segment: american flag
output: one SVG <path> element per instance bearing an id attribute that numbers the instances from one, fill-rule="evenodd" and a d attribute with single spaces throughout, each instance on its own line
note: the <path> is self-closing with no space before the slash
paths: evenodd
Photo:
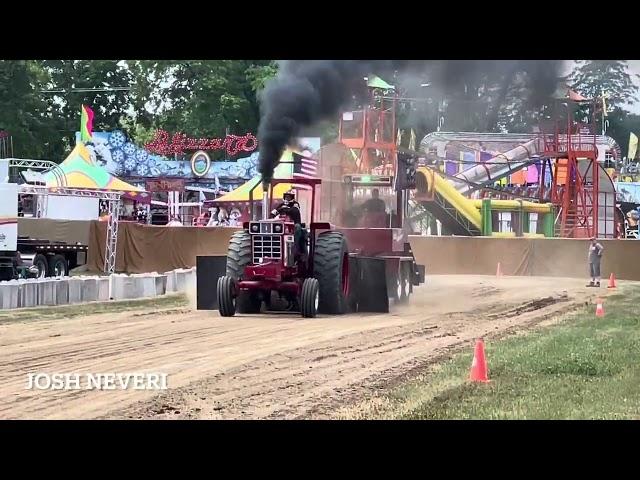
<path id="1" fill-rule="evenodd" d="M 303 178 L 310 179 L 317 178 L 317 170 L 318 164 L 317 160 L 311 158 L 312 155 L 307 149 L 301 153 L 306 158 L 302 158 L 296 155 L 294 157 L 293 178 Z M 311 187 L 293 183 L 292 186 L 298 189 L 305 190 L 311 190 Z"/>

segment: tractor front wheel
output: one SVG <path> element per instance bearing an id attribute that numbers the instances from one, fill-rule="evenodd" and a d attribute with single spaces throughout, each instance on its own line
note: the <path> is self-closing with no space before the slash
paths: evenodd
<path id="1" fill-rule="evenodd" d="M 236 303 L 235 280 L 228 276 L 223 276 L 218 279 L 217 288 L 217 293 L 218 307 L 220 315 L 224 317 L 230 317 L 235 315 L 236 311 Z"/>
<path id="2" fill-rule="evenodd" d="M 302 316 L 305 318 L 312 318 L 316 317 L 319 305 L 319 300 L 320 292 L 318 279 L 313 278 L 306 278 L 303 284 L 300 301 L 300 305 Z"/>

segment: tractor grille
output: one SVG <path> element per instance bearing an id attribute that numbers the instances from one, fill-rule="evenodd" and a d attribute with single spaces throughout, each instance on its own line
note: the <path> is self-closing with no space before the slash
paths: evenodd
<path id="1" fill-rule="evenodd" d="M 261 262 L 261 259 L 266 258 L 278 259 L 282 258 L 282 253 L 281 242 L 282 236 L 278 235 L 252 235 L 253 243 L 253 262 L 257 264 Z"/>

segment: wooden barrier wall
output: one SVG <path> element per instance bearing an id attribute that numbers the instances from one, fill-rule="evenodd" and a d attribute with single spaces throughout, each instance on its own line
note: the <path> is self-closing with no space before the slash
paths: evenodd
<path id="1" fill-rule="evenodd" d="M 532 276 L 548 276 L 588 278 L 588 250 L 589 240 L 552 238 L 514 238 L 411 236 L 410 241 L 417 262 L 426 266 L 426 274 L 468 274 L 495 275 L 498 261 L 505 275 Z M 640 280 L 640 240 L 599 240 L 604 248 L 601 271 L 602 279 L 607 279 L 612 271 L 617 278 L 628 280 Z"/>

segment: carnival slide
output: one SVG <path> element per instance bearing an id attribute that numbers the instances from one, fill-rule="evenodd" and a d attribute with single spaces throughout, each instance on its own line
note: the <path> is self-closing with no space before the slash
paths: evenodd
<path id="1" fill-rule="evenodd" d="M 481 212 L 482 200 L 474 200 L 466 198 L 452 183 L 445 179 L 436 171 L 427 167 L 419 167 L 416 173 L 416 181 L 417 187 L 414 201 L 440 221 L 445 229 L 453 235 L 472 236 L 482 234 L 482 217 Z M 491 200 L 491 208 L 501 210 L 515 210 L 521 208 L 528 212 L 543 213 L 549 213 L 549 205 L 517 200 Z"/>
<path id="2" fill-rule="evenodd" d="M 416 200 L 425 210 L 437 218 L 449 232 L 455 235 L 480 235 L 482 231 L 482 220 L 480 212 L 481 202 L 471 200 L 465 197 L 474 185 L 489 185 L 507 176 L 514 174 L 528 165 L 531 158 L 538 153 L 539 143 L 538 139 L 534 138 L 488 160 L 457 174 L 448 180 L 444 178 L 434 170 L 427 167 L 418 168 L 417 177 L 418 186 Z M 522 202 L 515 200 L 502 200 L 499 204 L 492 200 L 492 208 L 507 209 L 514 209 L 524 207 L 528 212 L 541 206 L 531 202 Z"/>
<path id="3" fill-rule="evenodd" d="M 426 167 L 419 167 L 416 173 L 416 190 L 414 199 L 425 211 L 430 213 L 441 222 L 444 228 L 453 235 L 481 235 L 481 216 L 480 212 L 471 201 L 458 192 L 454 186 L 433 169 Z"/>
<path id="4" fill-rule="evenodd" d="M 458 180 L 452 179 L 457 191 L 462 194 L 467 194 L 474 185 L 479 185 L 486 186 L 494 183 L 507 176 L 512 175 L 529 165 L 531 158 L 537 154 L 539 143 L 538 139 L 534 139 L 493 157 L 486 162 L 483 162 L 455 175 Z"/>

